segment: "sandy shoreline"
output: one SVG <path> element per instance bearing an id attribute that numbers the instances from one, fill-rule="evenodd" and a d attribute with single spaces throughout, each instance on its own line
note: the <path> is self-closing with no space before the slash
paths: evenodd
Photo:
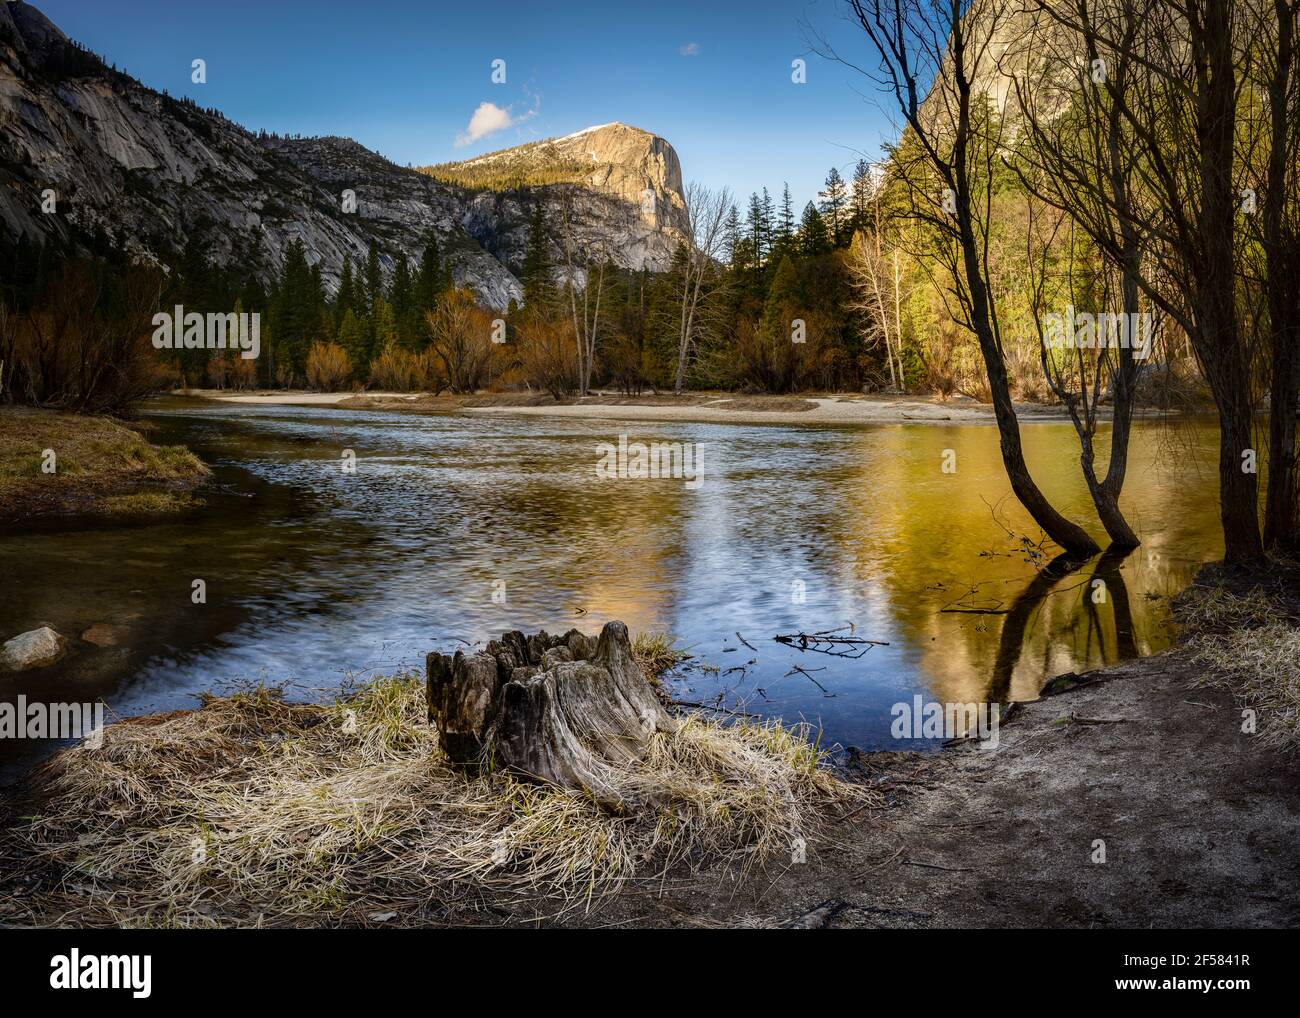
<path id="1" fill-rule="evenodd" d="M 982 424 L 994 422 L 992 407 L 960 396 L 947 401 L 922 397 L 846 394 L 823 396 L 753 396 L 719 393 L 691 393 L 678 397 L 663 394 L 632 397 L 600 394 L 562 402 L 534 393 L 491 393 L 466 396 L 372 392 L 365 393 L 269 391 L 242 393 L 213 390 L 191 390 L 176 394 L 235 404 L 333 407 L 341 409 L 394 410 L 413 412 L 453 412 L 646 421 L 836 425 L 929 423 Z M 1038 404 L 1018 404 L 1017 409 L 1022 421 L 1057 422 L 1069 420 L 1062 407 Z"/>

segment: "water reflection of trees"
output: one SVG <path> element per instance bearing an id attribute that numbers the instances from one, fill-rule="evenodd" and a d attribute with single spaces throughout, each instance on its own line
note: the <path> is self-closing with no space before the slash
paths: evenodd
<path id="1" fill-rule="evenodd" d="M 966 701 L 979 699 L 990 685 L 1020 700 L 1035 696 L 1045 676 L 1146 653 L 1161 646 L 1163 614 L 1145 594 L 1166 594 L 1185 584 L 1199 562 L 1217 554 L 1217 512 L 1212 491 L 1188 490 L 1185 477 L 1198 469 L 1186 456 L 1173 462 L 1159 443 L 1159 428 L 1146 423 L 1137 429 L 1132 452 L 1128 510 L 1145 543 L 1125 561 L 1108 554 L 1064 578 L 1059 564 L 1041 574 L 1019 554 L 989 510 L 1003 492 L 994 430 L 967 426 L 900 427 L 864 430 L 852 446 L 857 474 L 849 479 L 845 510 L 855 523 L 840 538 L 859 584 L 878 592 L 895 626 L 895 635 L 912 648 L 936 698 Z M 1043 423 L 1026 429 L 1026 445 L 1035 474 L 1064 512 L 1087 512 L 1087 493 L 1078 482 L 1069 427 Z M 1003 524 L 1015 533 L 1038 534 L 1012 503 L 1007 505 Z M 945 613 L 944 609 L 963 597 L 996 610 L 988 615 Z M 945 475 L 938 469 L 943 449 L 955 450 L 958 472 Z M 1095 605 L 1089 596 L 1093 578 L 1106 581 L 1107 599 Z M 1215 438 L 1210 430 L 1196 436 L 1202 444 Z"/>
<path id="2" fill-rule="evenodd" d="M 1130 601 L 1121 566 L 1130 551 L 1109 549 L 1095 560 L 1087 580 L 1066 589 L 1081 591 L 1085 630 L 1081 647 L 1075 642 L 1083 659 L 1109 663 L 1134 657 L 1138 654 Z M 1062 555 L 1050 563 L 1033 578 L 1013 601 L 1005 616 L 986 698 L 990 702 L 1005 702 L 1012 699 L 1012 679 L 1041 608 L 1048 597 L 1055 595 L 1068 577 L 1078 579 L 1084 564 Z M 1106 627 L 1102 613 L 1107 605 L 1113 606 L 1110 619 L 1115 638 L 1108 649 Z M 1104 582 L 1105 598 L 1099 603 L 1092 596 L 1097 580 Z M 1079 616 L 1075 614 L 1073 628 L 1077 627 Z"/>

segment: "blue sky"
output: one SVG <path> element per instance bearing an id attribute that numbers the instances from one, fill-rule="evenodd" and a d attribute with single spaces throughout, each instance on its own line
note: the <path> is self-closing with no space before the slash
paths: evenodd
<path id="1" fill-rule="evenodd" d="M 835 0 L 711 0 L 474 2 L 371 0 L 365 4 L 276 0 L 193 3 L 174 0 L 38 0 L 37 5 L 66 33 L 149 85 L 221 110 L 251 130 L 350 136 L 398 163 L 420 165 L 462 158 L 611 121 L 628 123 L 665 136 L 680 155 L 685 178 L 731 188 L 742 207 L 748 193 L 767 185 L 777 198 L 786 179 L 799 207 L 817 193 L 830 166 L 849 171 L 861 154 L 874 159 L 892 130 L 860 75 L 811 53 L 805 21 L 830 38 L 842 55 L 866 63 L 866 47 Z M 484 102 L 494 104 L 479 121 L 511 125 L 466 142 L 471 117 Z M 791 83 L 791 60 L 807 60 L 807 84 Z M 207 62 L 207 84 L 191 83 L 191 60 Z M 491 82 L 492 60 L 506 60 L 506 83 Z"/>

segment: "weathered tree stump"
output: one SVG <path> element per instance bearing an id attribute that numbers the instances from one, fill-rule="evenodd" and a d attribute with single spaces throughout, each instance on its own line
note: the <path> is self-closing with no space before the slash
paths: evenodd
<path id="1" fill-rule="evenodd" d="M 625 804 L 616 786 L 617 772 L 643 759 L 653 733 L 676 729 L 632 653 L 626 625 L 616 621 L 606 624 L 597 640 L 574 629 L 560 637 L 542 633 L 527 637 L 515 630 L 488 644 L 487 651 L 449 656 L 433 652 L 427 658 L 427 693 L 430 721 L 438 726 L 441 745 L 452 762 L 467 769 L 504 768 L 521 777 L 584 791 L 607 807 L 621 809 Z"/>

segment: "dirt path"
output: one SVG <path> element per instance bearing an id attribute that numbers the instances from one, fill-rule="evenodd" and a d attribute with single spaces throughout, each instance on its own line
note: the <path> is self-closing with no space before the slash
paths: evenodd
<path id="1" fill-rule="evenodd" d="M 714 872 L 672 889 L 668 897 L 625 900 L 596 921 L 651 921 L 668 925 L 779 925 L 871 927 L 1296 927 L 1300 916 L 1300 759 L 1259 750 L 1241 730 L 1241 711 L 1224 692 L 1190 688 L 1185 655 L 1175 652 L 1091 674 L 1105 680 L 1019 707 L 1003 727 L 997 751 L 963 745 L 928 758 L 904 753 L 867 755 L 862 766 L 892 794 L 890 809 L 845 820 L 837 829 L 837 842 L 808 853 L 808 863 L 766 873 L 737 887 L 734 873 Z M 1105 862 L 1093 862 L 1097 840 L 1105 841 Z"/>

